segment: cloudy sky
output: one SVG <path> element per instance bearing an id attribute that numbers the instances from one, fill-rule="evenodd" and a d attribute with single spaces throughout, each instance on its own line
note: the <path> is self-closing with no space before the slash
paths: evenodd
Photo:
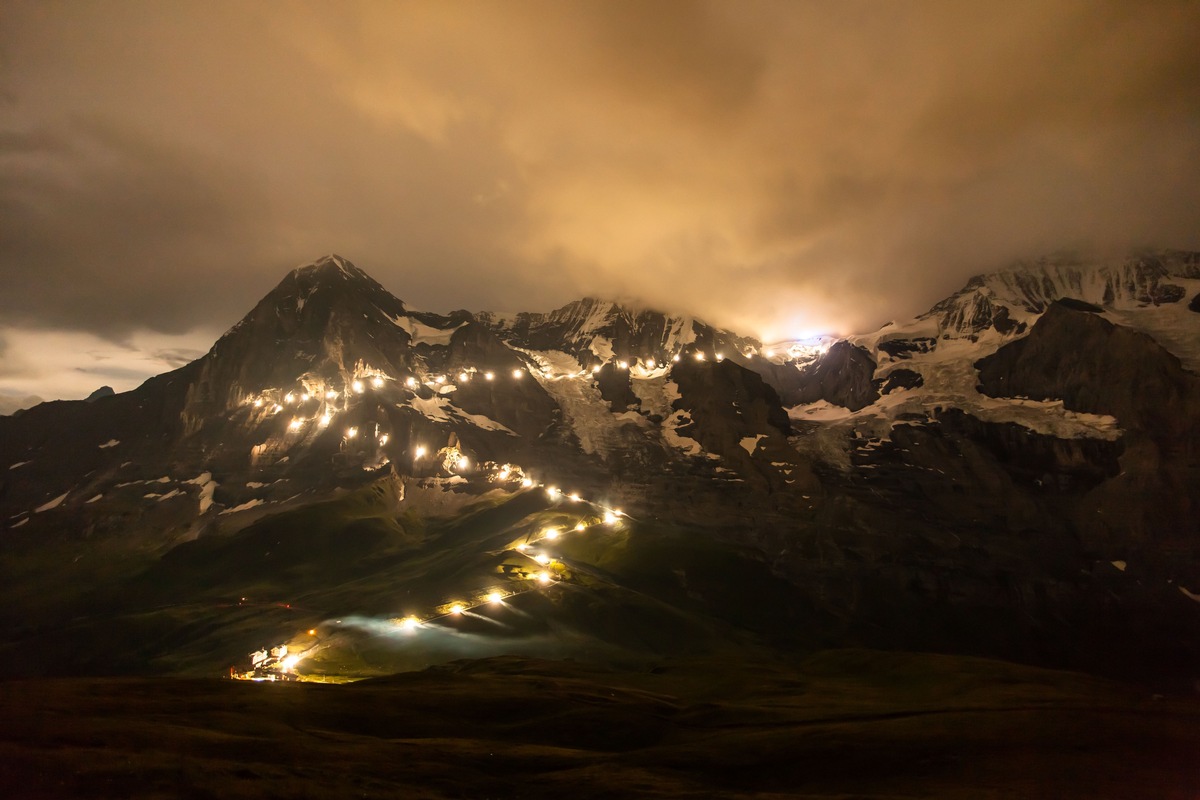
<path id="1" fill-rule="evenodd" d="M 767 338 L 862 330 L 925 310 L 972 274 L 1060 248 L 1200 247 L 1200 2 L 854 2 L 640 2 L 177 2 L 0 0 L 0 393 L 75 398 L 106 382 L 121 390 L 200 353 L 293 267 L 334 251 L 354 261 L 410 305 L 426 309 L 546 310 L 585 294 L 637 298 Z"/>

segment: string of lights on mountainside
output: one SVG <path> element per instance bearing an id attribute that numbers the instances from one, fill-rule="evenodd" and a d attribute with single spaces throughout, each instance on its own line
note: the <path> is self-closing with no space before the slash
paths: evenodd
<path id="1" fill-rule="evenodd" d="M 490 483 L 517 484 L 520 490 L 543 489 L 550 500 L 589 504 L 598 513 L 582 517 L 570 528 L 549 527 L 512 545 L 510 551 L 531 561 L 531 567 L 511 578 L 529 584 L 521 588 L 490 588 L 439 604 L 425 615 L 412 614 L 390 620 L 395 630 L 410 634 L 438 620 L 460 616 L 483 606 L 500 607 L 512 597 L 552 586 L 562 580 L 562 562 L 544 549 L 534 549 L 540 542 L 555 541 L 568 532 L 583 532 L 597 525 L 613 528 L 624 515 L 621 510 L 607 507 L 527 476 L 519 466 L 486 462 L 474 468 L 471 458 L 454 445 L 441 448 L 431 455 L 426 445 L 416 444 L 410 452 L 414 464 L 427 459 L 462 481 L 467 473 L 483 474 Z M 245 402 L 272 415 L 316 401 L 320 405 L 313 416 L 292 418 L 287 430 L 300 431 L 307 425 L 329 426 L 337 413 L 350 410 L 351 399 L 396 385 L 395 379 L 360 362 L 349 385 L 338 391 L 315 379 L 302 378 L 303 391 L 298 392 L 269 389 L 247 398 Z M 251 653 L 251 670 L 230 669 L 231 678 L 254 681 L 305 680 L 296 668 L 304 659 L 320 651 L 319 641 L 297 653 L 286 643 Z M 458 388 L 441 374 L 428 377 L 423 383 L 414 376 L 406 377 L 402 386 L 411 392 L 421 385 L 445 395 Z M 479 376 L 486 381 L 496 380 L 495 372 L 466 368 L 457 374 L 460 384 Z M 358 427 L 347 427 L 342 444 L 349 445 L 361 437 Z M 619 361 L 618 369 L 655 370 L 653 358 L 645 366 Z M 391 434 L 377 429 L 373 437 L 381 449 L 388 444 Z M 313 628 L 293 639 L 318 637 L 318 628 Z M 523 380 L 526 372 L 516 368 L 510 374 L 513 381 Z M 704 360 L 704 354 L 697 352 L 697 360 Z M 713 356 L 718 361 L 724 358 L 718 353 Z M 679 353 L 671 360 L 680 361 Z M 588 375 L 582 370 L 577 377 Z"/>
<path id="2" fill-rule="evenodd" d="M 389 620 L 395 631 L 413 635 L 423 627 L 444 619 L 459 617 L 482 607 L 501 608 L 511 598 L 533 591 L 548 588 L 564 580 L 564 564 L 544 549 L 534 549 L 539 543 L 556 541 L 568 533 L 581 533 L 600 525 L 612 531 L 625 515 L 620 509 L 606 507 L 585 499 L 576 493 L 565 493 L 556 486 L 537 483 L 525 476 L 520 482 L 522 490 L 543 489 L 550 500 L 588 504 L 600 513 L 590 516 L 581 516 L 573 527 L 544 527 L 536 534 L 524 537 L 505 551 L 528 559 L 531 563 L 529 569 L 517 573 L 511 580 L 528 583 L 522 588 L 490 587 L 481 591 L 465 593 L 465 599 L 452 599 L 437 605 L 425 615 L 412 614 Z M 253 681 L 306 680 L 296 669 L 303 660 L 320 652 L 319 628 L 311 628 L 291 640 L 308 638 L 316 641 L 299 652 L 293 652 L 291 644 L 285 643 L 250 654 L 251 668 L 243 672 L 231 667 L 230 678 Z"/>

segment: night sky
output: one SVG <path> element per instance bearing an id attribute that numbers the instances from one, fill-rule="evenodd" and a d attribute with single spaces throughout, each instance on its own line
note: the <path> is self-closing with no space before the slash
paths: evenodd
<path id="1" fill-rule="evenodd" d="M 1200 2 L 663 2 L 419 2 L 0 2 L 0 394 L 80 397 L 103 383 L 121 390 L 199 355 L 292 268 L 334 251 L 352 260 L 413 307 L 432 310 L 546 310 L 586 294 L 642 300 L 768 339 L 860 331 L 921 312 L 978 272 L 1067 247 L 1105 254 L 1143 245 L 1200 249 Z"/>

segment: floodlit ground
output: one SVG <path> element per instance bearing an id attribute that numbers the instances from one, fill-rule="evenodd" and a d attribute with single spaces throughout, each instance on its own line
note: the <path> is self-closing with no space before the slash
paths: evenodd
<path id="1" fill-rule="evenodd" d="M 283 797 L 306 798 L 688 797 L 1193 798 L 1200 789 L 1200 705 L 1194 699 L 1158 698 L 1133 688 L 1072 673 L 1038 670 L 984 659 L 830 650 L 793 665 L 731 659 L 671 660 L 637 671 L 614 672 L 570 662 L 500 657 L 341 686 L 304 684 L 264 685 L 187 678 L 20 680 L 0 684 L 0 782 L 9 797 Z"/>

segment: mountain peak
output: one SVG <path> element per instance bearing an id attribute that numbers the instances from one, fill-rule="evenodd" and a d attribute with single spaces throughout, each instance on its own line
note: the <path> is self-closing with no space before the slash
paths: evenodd
<path id="1" fill-rule="evenodd" d="M 280 283 L 276 288 L 276 293 L 283 289 L 286 294 L 295 287 L 306 293 L 346 284 L 371 292 L 387 292 L 381 284 L 346 258 L 336 254 L 331 254 L 321 257 L 310 263 L 293 269 Z"/>
<path id="2" fill-rule="evenodd" d="M 347 259 L 337 254 L 329 254 L 319 258 L 308 264 L 298 267 L 291 272 L 289 276 L 303 277 L 308 276 L 339 277 L 349 279 L 358 279 L 365 278 L 372 280 L 367 274 Z"/>

